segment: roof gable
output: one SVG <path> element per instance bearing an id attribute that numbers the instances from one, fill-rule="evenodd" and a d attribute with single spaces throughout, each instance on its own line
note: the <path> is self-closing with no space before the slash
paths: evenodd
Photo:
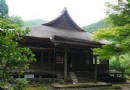
<path id="1" fill-rule="evenodd" d="M 59 28 L 73 30 L 79 31 L 86 32 L 78 26 L 73 20 L 68 13 L 68 12 L 65 8 L 61 13 L 61 15 L 57 18 L 54 20 L 44 24 L 42 25 L 49 26 Z"/>

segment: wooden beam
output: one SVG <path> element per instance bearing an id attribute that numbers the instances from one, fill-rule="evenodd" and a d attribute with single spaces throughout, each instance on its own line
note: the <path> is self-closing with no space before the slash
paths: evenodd
<path id="1" fill-rule="evenodd" d="M 66 83 L 67 79 L 67 49 L 65 49 L 64 60 L 64 80 Z"/>
<path id="2" fill-rule="evenodd" d="M 43 51 L 44 50 L 53 50 L 53 48 L 48 48 L 36 47 L 29 46 L 25 46 L 23 47 L 29 48 L 35 50 Z"/>

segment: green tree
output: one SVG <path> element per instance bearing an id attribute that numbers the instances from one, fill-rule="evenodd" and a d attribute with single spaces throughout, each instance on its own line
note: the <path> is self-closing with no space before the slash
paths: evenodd
<path id="1" fill-rule="evenodd" d="M 7 5 L 5 0 L 0 0 L 0 17 L 2 17 L 8 14 L 8 5 Z"/>
<path id="2" fill-rule="evenodd" d="M 130 66 L 129 68 L 130 64 L 129 62 L 130 60 L 130 55 L 128 54 L 124 54 L 126 55 L 123 55 L 119 57 L 119 61 L 118 62 L 114 56 L 110 61 L 110 69 L 119 69 L 120 71 L 124 71 L 126 74 L 130 74 Z"/>
<path id="3" fill-rule="evenodd" d="M 3 18 L 8 20 L 12 23 L 14 24 L 18 24 L 19 27 L 23 27 L 24 26 L 24 22 L 22 18 L 18 16 L 13 15 L 11 16 L 8 15 L 8 11 L 9 11 L 8 5 L 7 5 L 5 0 L 0 0 L 0 18 Z"/>
<path id="4" fill-rule="evenodd" d="M 121 65 L 121 67 L 123 67 L 124 71 L 125 69 L 126 74 L 130 75 L 130 65 L 129 60 L 130 62 L 130 57 L 129 53 L 127 54 L 126 54 L 122 57 L 120 61 Z"/>
<path id="5" fill-rule="evenodd" d="M 103 45 L 101 48 L 98 48 L 94 49 L 94 52 L 95 54 L 100 56 L 100 58 L 106 59 L 110 59 L 114 57 L 116 58 L 116 62 L 118 63 L 118 62 L 120 63 L 119 59 L 120 61 L 121 59 L 119 58 L 123 55 L 130 53 L 130 24 L 129 25 L 130 21 L 130 13 L 129 15 L 130 9 L 129 10 L 130 6 L 130 1 L 128 0 L 126 2 L 122 0 L 118 0 L 118 4 L 116 5 L 108 4 L 109 10 L 108 14 L 108 18 L 105 20 L 108 20 L 108 22 L 113 24 L 113 27 L 109 28 L 102 29 L 94 33 L 94 39 L 98 41 L 103 40 L 104 40 L 104 39 L 109 41 L 111 43 Z M 123 65 L 119 65 L 118 67 Z M 119 71 L 119 68 L 115 68 L 118 69 Z"/>
<path id="6" fill-rule="evenodd" d="M 127 47 L 130 47 L 130 39 L 129 41 L 130 35 L 130 25 L 128 24 L 129 25 L 115 27 L 111 28 L 103 29 L 98 30 L 100 31 L 94 32 L 94 39 L 98 41 L 105 39 L 106 40 L 110 42 L 109 44 L 106 44 L 101 47 L 103 48 L 98 48 L 94 49 L 96 55 L 97 53 L 101 58 L 108 59 L 109 59 L 114 56 L 119 56 L 124 54 L 130 52 L 130 49 Z"/>
<path id="7" fill-rule="evenodd" d="M 106 5 L 108 9 L 107 10 L 107 14 L 109 15 L 107 19 L 108 22 L 113 24 L 113 26 L 124 26 L 125 24 L 129 24 L 130 22 L 130 1 L 128 0 L 118 0 L 117 3 L 118 4 L 112 4 L 108 2 Z"/>
<path id="8" fill-rule="evenodd" d="M 13 15 L 7 18 L 7 21 L 8 19 L 11 23 L 15 24 L 18 24 L 19 27 L 23 27 L 24 26 L 24 22 L 22 18 L 18 16 Z"/>
<path id="9" fill-rule="evenodd" d="M 1 28 L 0 37 L 0 77 L 4 80 L 10 78 L 10 75 L 14 73 L 14 72 L 18 73 L 23 71 L 28 68 L 30 62 L 31 62 L 36 59 L 34 59 L 34 54 L 31 52 L 29 48 L 20 47 L 18 44 L 18 43 L 22 38 L 23 36 L 27 36 L 26 35 L 30 30 L 27 28 L 26 30 L 22 30 L 15 24 L 13 24 L 6 20 L 2 19 L 0 19 L 0 30 Z"/>

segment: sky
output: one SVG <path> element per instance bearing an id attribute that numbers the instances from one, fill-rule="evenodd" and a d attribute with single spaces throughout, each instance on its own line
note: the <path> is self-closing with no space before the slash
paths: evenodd
<path id="1" fill-rule="evenodd" d="M 106 10 L 105 3 L 106 0 L 6 0 L 7 5 L 8 3 L 9 9 L 9 15 L 16 15 L 21 17 L 25 20 L 29 20 L 39 18 L 41 18 L 47 21 L 53 20 L 54 19 L 59 16 L 65 6 L 66 7 L 70 15 L 75 22 L 80 26 L 85 26 L 103 19 L 107 15 L 105 14 Z"/>

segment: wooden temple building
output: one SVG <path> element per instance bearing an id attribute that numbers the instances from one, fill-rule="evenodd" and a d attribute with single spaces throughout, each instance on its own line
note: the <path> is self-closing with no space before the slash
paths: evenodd
<path id="1" fill-rule="evenodd" d="M 40 25 L 41 26 L 32 27 L 30 33 L 19 43 L 23 46 L 28 47 L 32 50 L 35 55 L 37 61 L 31 63 L 30 68 L 31 69 L 27 70 L 26 74 L 29 74 L 34 75 L 33 78 L 42 77 L 42 78 L 47 77 L 51 77 L 51 75 L 57 77 L 63 77 L 64 80 L 67 80 L 68 78 L 72 79 L 75 77 L 80 81 L 81 79 L 85 80 L 97 80 L 98 76 L 102 75 L 109 70 L 109 64 L 107 60 L 104 60 L 100 61 L 98 57 L 93 55 L 93 53 L 92 49 L 94 48 L 101 47 L 102 43 L 96 42 L 92 40 L 92 34 L 89 33 L 85 31 L 76 24 L 72 19 L 68 13 L 68 12 L 65 8 L 61 13 L 61 15 L 55 19 L 47 23 Z"/>

